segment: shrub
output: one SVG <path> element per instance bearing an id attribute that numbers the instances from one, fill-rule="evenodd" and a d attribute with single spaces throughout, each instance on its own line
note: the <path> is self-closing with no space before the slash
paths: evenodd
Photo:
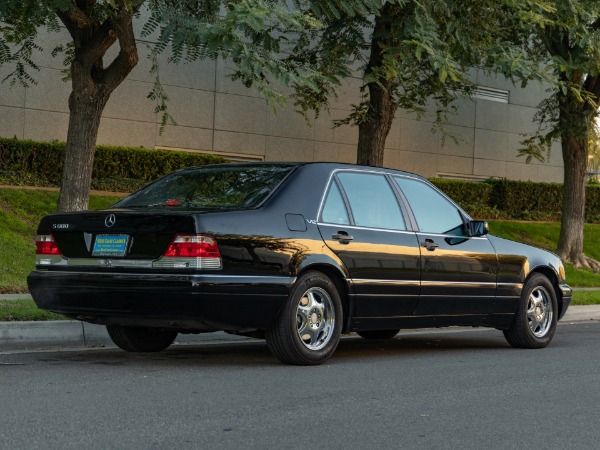
<path id="1" fill-rule="evenodd" d="M 111 146 L 97 146 L 92 173 L 92 189 L 130 192 L 157 178 L 175 170 L 185 167 L 227 162 L 227 159 L 218 156 L 187 152 Z M 51 186 L 60 186 L 66 142 L 41 142 L 26 140 L 0 138 L 0 183 L 20 185 Z"/>

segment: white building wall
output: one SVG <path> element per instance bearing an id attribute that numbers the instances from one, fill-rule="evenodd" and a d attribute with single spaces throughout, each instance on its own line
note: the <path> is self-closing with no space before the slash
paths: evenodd
<path id="1" fill-rule="evenodd" d="M 154 103 L 147 98 L 154 81 L 144 45 L 139 45 L 140 62 L 127 79 L 113 94 L 105 109 L 97 142 L 103 144 L 211 152 L 257 160 L 328 161 L 355 162 L 358 128 L 349 126 L 332 129 L 332 120 L 344 118 L 353 104 L 360 102 L 360 78 L 348 79 L 329 113 L 324 113 L 309 126 L 290 104 L 274 116 L 259 92 L 227 79 L 228 67 L 222 60 L 209 60 L 178 65 L 169 64 L 167 54 L 160 57 L 160 79 L 169 98 L 169 110 L 178 125 L 168 125 L 163 134 L 159 134 L 160 118 L 154 112 Z M 386 143 L 385 165 L 430 177 L 445 176 L 483 179 L 493 177 L 538 181 L 562 181 L 563 173 L 560 146 L 555 146 L 547 163 L 527 163 L 516 155 L 523 134 L 534 131 L 533 116 L 545 94 L 542 84 L 532 84 L 523 90 L 504 79 L 474 74 L 478 85 L 509 91 L 509 103 L 478 99 L 457 99 L 458 113 L 449 115 L 444 130 L 457 139 L 443 138 L 440 131 L 432 132 L 435 117 L 433 105 L 419 121 L 413 113 L 398 111 Z M 35 75 L 38 84 L 27 87 L 0 84 L 0 136 L 47 141 L 67 139 L 69 82 L 62 81 L 62 60 L 49 55 L 55 45 L 66 39 L 65 35 L 49 34 L 42 39 L 45 50 L 37 59 L 40 69 Z M 0 78 L 4 78 L 12 67 L 0 67 Z"/>

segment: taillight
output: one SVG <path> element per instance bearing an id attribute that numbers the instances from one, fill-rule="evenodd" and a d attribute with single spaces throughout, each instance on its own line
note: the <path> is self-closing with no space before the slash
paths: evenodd
<path id="1" fill-rule="evenodd" d="M 36 239 L 36 255 L 60 255 L 61 253 L 57 245 L 53 235 L 38 235 Z"/>
<path id="2" fill-rule="evenodd" d="M 165 252 L 163 256 L 168 257 L 216 258 L 220 258 L 220 252 L 216 243 L 212 237 L 203 235 L 177 235 Z"/>
<path id="3" fill-rule="evenodd" d="M 174 268 L 213 269 L 221 269 L 221 255 L 215 239 L 210 236 L 198 234 L 186 235 L 180 234 L 175 237 L 161 258 L 153 263 L 153 267 Z"/>

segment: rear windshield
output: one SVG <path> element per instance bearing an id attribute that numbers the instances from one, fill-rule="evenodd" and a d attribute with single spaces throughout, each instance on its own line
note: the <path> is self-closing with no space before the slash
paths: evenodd
<path id="1" fill-rule="evenodd" d="M 230 165 L 228 166 L 208 166 L 175 172 L 163 178 L 114 204 L 112 208 L 149 208 L 198 209 L 226 209 L 252 208 L 260 204 L 295 166 L 291 165 Z"/>

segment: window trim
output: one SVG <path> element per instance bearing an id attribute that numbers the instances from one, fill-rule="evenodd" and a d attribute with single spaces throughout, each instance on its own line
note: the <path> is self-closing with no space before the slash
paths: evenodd
<path id="1" fill-rule="evenodd" d="M 335 169 L 331 172 L 325 189 L 321 199 L 317 216 L 317 222 L 321 225 L 341 225 L 339 224 L 324 222 L 322 216 L 324 205 L 330 190 L 334 182 L 342 195 L 349 219 L 351 223 L 348 225 L 343 225 L 358 229 L 382 231 L 413 233 L 418 230 L 415 228 L 416 221 L 413 222 L 412 212 L 404 201 L 403 195 L 400 190 L 396 190 L 392 181 L 389 177 L 395 175 L 388 172 L 379 170 L 368 170 L 339 168 Z M 378 228 L 356 225 L 353 212 L 346 193 L 341 182 L 337 175 L 341 172 L 353 172 L 363 174 L 369 174 L 382 175 L 390 188 L 398 206 L 404 222 L 405 229 L 401 230 L 388 228 Z"/>
<path id="2" fill-rule="evenodd" d="M 434 185 L 428 181 L 416 177 L 393 174 L 391 178 L 404 178 L 419 182 L 431 188 L 449 202 L 456 210 L 464 226 L 466 224 L 465 220 L 473 220 L 465 211 L 450 198 Z M 457 235 L 440 233 L 429 232 L 421 229 L 408 200 L 407 201 L 407 205 L 411 212 L 411 214 L 414 218 L 415 222 L 415 230 L 417 233 L 440 236 L 455 236 Z M 402 188 L 394 180 L 394 183 L 402 193 L 403 196 Z M 473 238 L 470 236 L 465 235 L 464 237 Z"/>

